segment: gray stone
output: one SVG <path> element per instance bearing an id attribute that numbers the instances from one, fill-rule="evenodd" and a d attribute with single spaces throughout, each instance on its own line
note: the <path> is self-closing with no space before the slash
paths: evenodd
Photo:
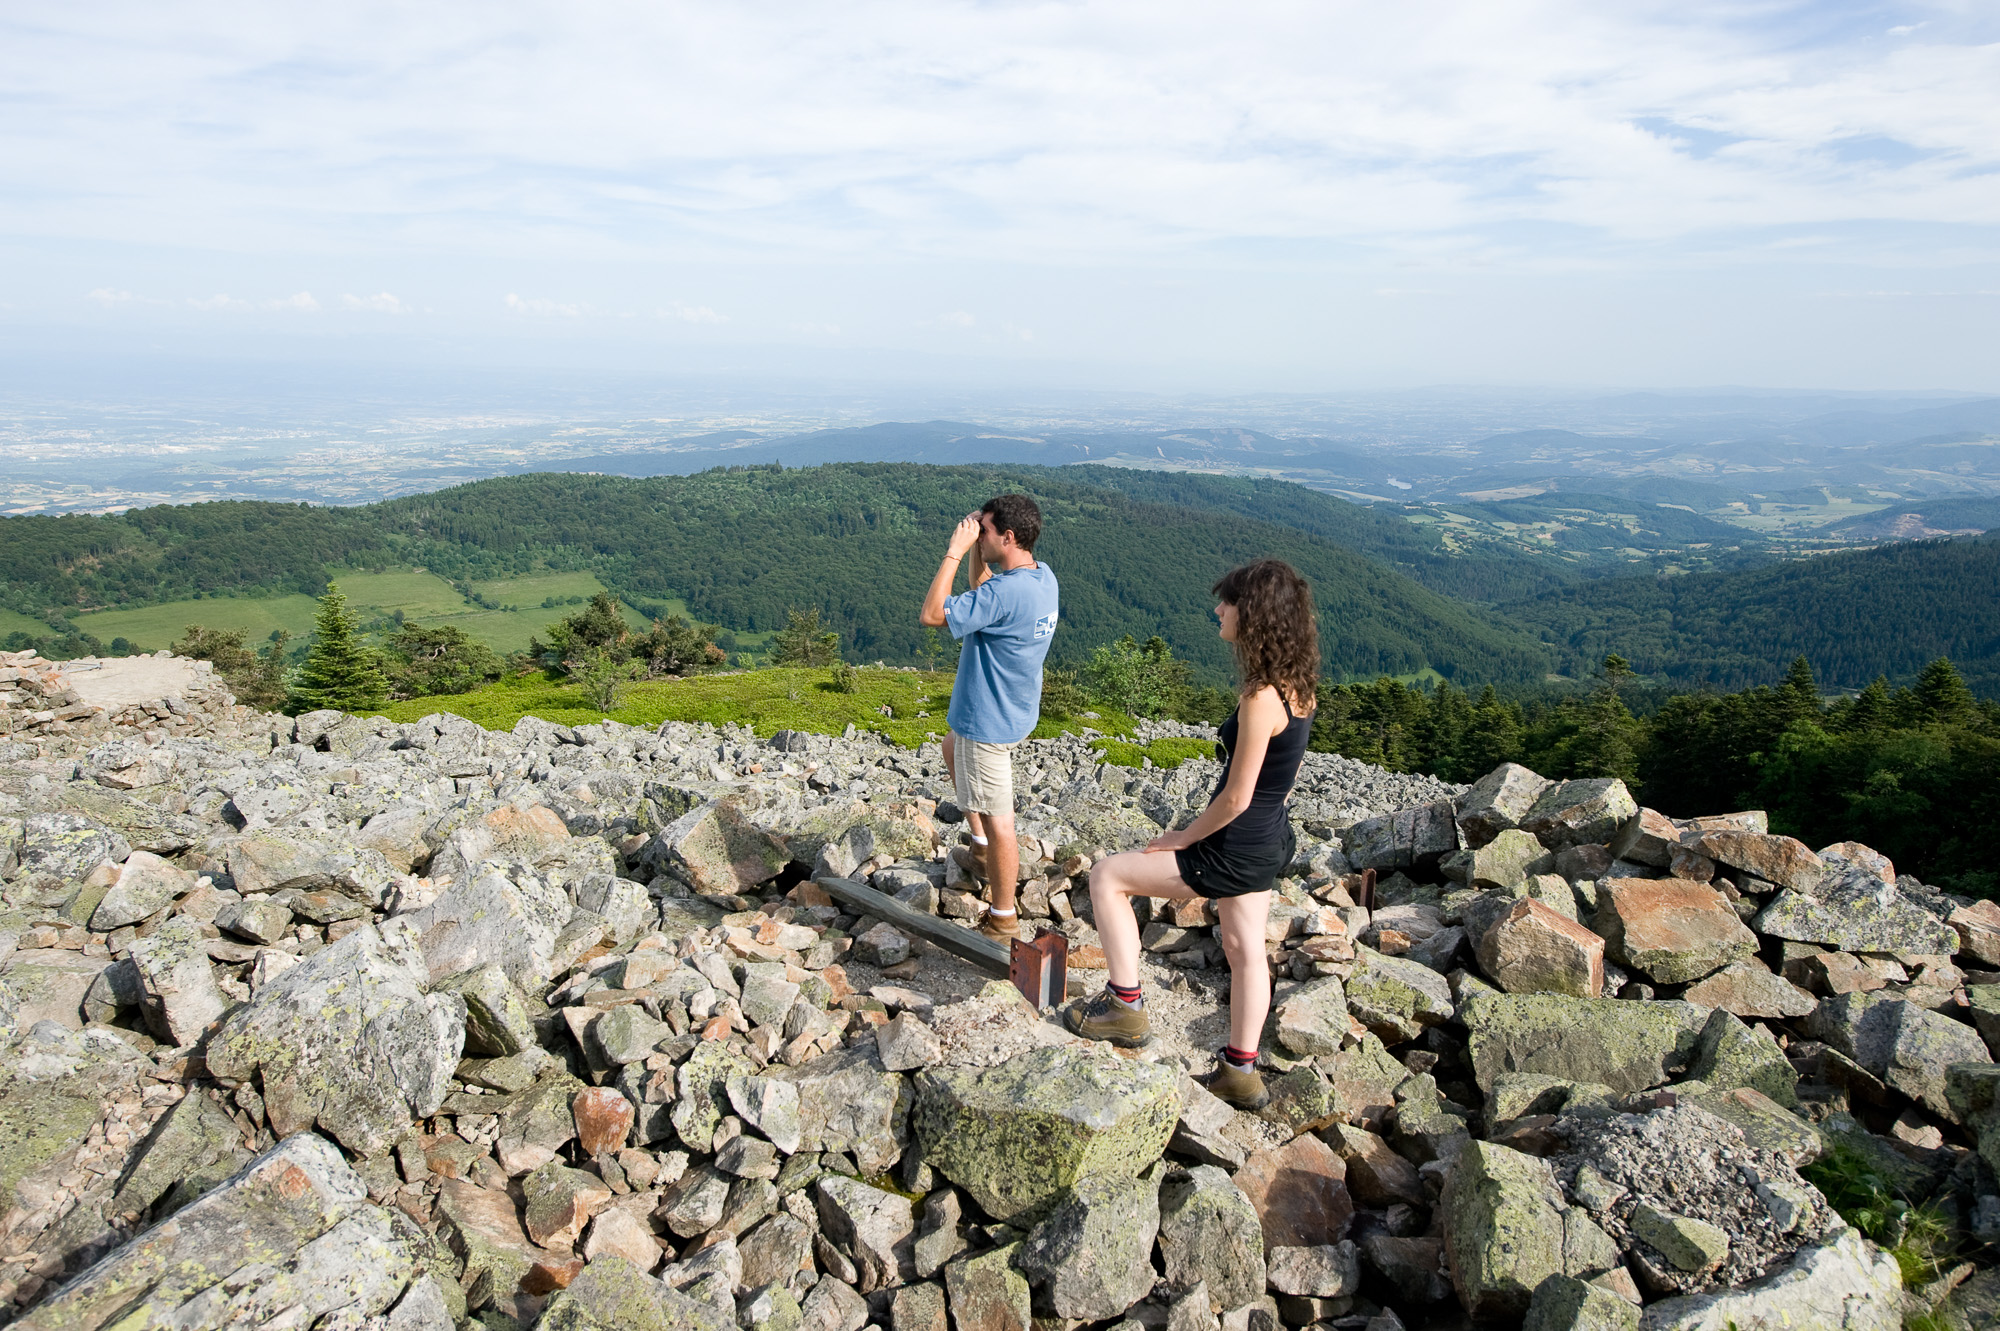
<path id="1" fill-rule="evenodd" d="M 271 893 L 283 890 L 338 893 L 377 909 L 383 908 L 393 872 L 386 859 L 377 852 L 356 845 L 342 835 L 295 828 L 252 831 L 231 839 L 222 852 L 236 890 L 244 895 Z"/>
<path id="2" fill-rule="evenodd" d="M 1702 1006 L 1724 1009 L 1741 1018 L 1783 1019 L 1810 1015 L 1818 1001 L 1811 994 L 1770 970 L 1762 961 L 1752 957 L 1735 963 L 1691 986 L 1683 995 L 1684 1000 Z"/>
<path id="3" fill-rule="evenodd" d="M 1823 944 L 1850 952 L 1900 952 L 1950 955 L 1959 948 L 1958 932 L 1865 869 L 1843 863 L 1827 873 L 1810 894 L 1793 890 L 1781 891 L 1752 922 L 1759 933 L 1776 938 Z"/>
<path id="4" fill-rule="evenodd" d="M 1431 866 L 1457 848 L 1458 836 L 1452 805 L 1446 801 L 1404 809 L 1358 822 L 1343 832 L 1343 850 L 1356 869 L 1406 869 Z"/>
<path id="5" fill-rule="evenodd" d="M 269 982 L 208 1041 L 207 1058 L 210 1074 L 246 1083 L 256 1076 L 272 1128 L 281 1136 L 318 1126 L 358 1153 L 373 1154 L 401 1137 L 413 1121 L 437 1113 L 463 1048 L 465 1007 L 455 994 L 427 993 L 424 962 L 410 931 L 392 919 L 381 930 L 365 925 Z"/>
<path id="6" fill-rule="evenodd" d="M 215 917 L 215 922 L 220 929 L 257 943 L 267 945 L 274 944 L 291 932 L 294 917 L 287 907 L 267 897 L 257 897 L 227 904 Z"/>
<path id="7" fill-rule="evenodd" d="M 101 863 L 122 861 L 131 851 L 123 838 L 89 818 L 69 811 L 32 814 L 23 819 L 22 849 L 18 857 L 22 873 L 48 873 L 65 880 L 81 880 Z"/>
<path id="8" fill-rule="evenodd" d="M 1760 1028 L 1753 1030 L 1727 1010 L 1717 1008 L 1711 1014 L 1700 1035 L 1688 1077 L 1703 1082 L 1717 1092 L 1749 1087 L 1794 1110 L 1800 1110 L 1795 1088 L 1799 1076 L 1773 1038 Z"/>
<path id="9" fill-rule="evenodd" d="M 1027 1236 L 1016 1263 L 1040 1294 L 1038 1300 L 1058 1317 L 1095 1321 L 1117 1316 L 1150 1293 L 1154 1277 L 1150 1257 L 1159 1227 L 1159 1172 L 1156 1168 L 1135 1179 L 1119 1175 L 1085 1177 Z"/>
<path id="10" fill-rule="evenodd" d="M 662 1043 L 674 1037 L 671 1026 L 651 1018 L 639 1004 L 629 1003 L 608 1010 L 591 1025 L 590 1035 L 607 1061 L 618 1066 L 640 1062 L 657 1050 Z"/>
<path id="11" fill-rule="evenodd" d="M 577 885 L 574 893 L 577 906 L 604 919 L 614 938 L 621 945 L 634 941 L 656 920 L 658 914 L 644 885 L 609 873 L 586 875 Z"/>
<path id="12" fill-rule="evenodd" d="M 757 1071 L 747 1056 L 721 1041 L 701 1041 L 677 1070 L 677 1095 L 670 1117 L 678 1137 L 693 1150 L 704 1154 L 713 1150 L 714 1137 L 728 1106 L 727 1084 L 732 1077 L 751 1077 Z"/>
<path id="13" fill-rule="evenodd" d="M 726 1077 L 725 1088 L 729 1104 L 746 1126 L 761 1133 L 782 1152 L 789 1155 L 801 1150 L 803 1135 L 798 1086 L 793 1082 L 776 1078 L 740 1075 Z"/>
<path id="14" fill-rule="evenodd" d="M 1477 994 L 1467 998 L 1460 1015 L 1468 1030 L 1468 1049 L 1479 1086 L 1490 1091 L 1500 1073 L 1531 1072 L 1575 1082 L 1599 1083 L 1625 1094 L 1668 1083 L 1691 1061 L 1709 1012 L 1687 1003 L 1576 998 L 1551 994 Z"/>
<path id="15" fill-rule="evenodd" d="M 869 1304 L 850 1286 L 830 1274 L 823 1275 L 801 1303 L 802 1327 L 806 1331 L 859 1331 L 870 1322 Z"/>
<path id="16" fill-rule="evenodd" d="M 1545 790 L 1518 823 L 1521 829 L 1537 837 L 1543 845 L 1553 850 L 1575 845 L 1607 842 L 1639 808 L 1622 781 L 1615 778 L 1589 778 L 1564 781 Z"/>
<path id="17" fill-rule="evenodd" d="M 1535 1290 L 1550 1276 L 1563 1273 L 1563 1225 L 1561 1212 L 1549 1200 L 1560 1196 L 1547 1165 L 1536 1158 L 1486 1142 L 1472 1141 L 1462 1150 L 1446 1181 L 1440 1204 L 1445 1223 L 1444 1246 L 1452 1282 L 1467 1313 L 1476 1319 L 1525 1316 Z"/>
<path id="18" fill-rule="evenodd" d="M 530 990 L 551 978 L 558 938 L 571 913 L 566 895 L 519 883 L 495 869 L 453 886 L 432 903 L 404 917 L 415 927 L 430 976 L 439 979 L 491 964 L 498 965 L 515 985 Z"/>
<path id="19" fill-rule="evenodd" d="M 622 1257 L 607 1255 L 589 1263 L 568 1286 L 555 1292 L 535 1326 L 536 1331 L 725 1331 L 733 1322 L 711 1306 L 662 1284 Z M 841 1331 L 859 1331 L 860 1322 Z"/>
<path id="20" fill-rule="evenodd" d="M 813 1233 L 804 1223 L 788 1214 L 778 1214 L 771 1217 L 747 1232 L 738 1242 L 743 1267 L 742 1284 L 752 1289 L 774 1284 L 787 1285 L 802 1273 L 813 1271 Z"/>
<path id="21" fill-rule="evenodd" d="M 72 1030 L 81 1029 L 87 1019 L 110 1019 L 118 1008 L 135 1006 L 145 998 L 136 968 L 129 963 L 109 963 L 103 957 L 90 957 L 72 950 L 49 948 L 14 952 L 4 965 L 4 984 L 14 1001 L 12 1023 L 18 1030 L 31 1030 L 39 1021 L 53 1021 Z"/>
<path id="22" fill-rule="evenodd" d="M 91 913 L 89 927 L 95 932 L 107 932 L 126 925 L 135 924 L 151 916 L 194 888 L 196 876 L 147 851 L 135 851 L 124 861 L 118 878 Z"/>
<path id="23" fill-rule="evenodd" d="M 1190 1078 L 1184 1076 L 1181 1081 L 1182 1110 L 1167 1149 L 1177 1154 L 1233 1171 L 1244 1163 L 1248 1153 L 1245 1147 L 1224 1135 L 1225 1130 L 1233 1123 L 1236 1111 Z"/>
<path id="24" fill-rule="evenodd" d="M 1511 889 L 1522 883 L 1547 856 L 1545 848 L 1531 835 L 1513 827 L 1502 831 L 1489 842 L 1476 848 L 1458 852 L 1441 866 L 1446 877 L 1475 889 Z"/>
<path id="25" fill-rule="evenodd" d="M 1200 1283 L 1206 1284 L 1212 1304 L 1221 1308 L 1236 1308 L 1264 1294 L 1267 1281 L 1262 1225 L 1253 1204 L 1222 1170 L 1211 1166 L 1198 1166 L 1190 1170 L 1170 1172 L 1161 1186 L 1159 1245 L 1166 1279 L 1174 1289 L 1185 1291 Z"/>
<path id="26" fill-rule="evenodd" d="M 535 1045 L 532 1017 L 526 997 L 500 966 L 491 964 L 439 981 L 434 987 L 438 992 L 456 994 L 465 1004 L 465 1052 L 476 1057 L 509 1057 Z"/>
<path id="27" fill-rule="evenodd" d="M 947 1185 L 930 1194 L 924 1202 L 921 1232 L 913 1245 L 913 1257 L 916 1274 L 921 1279 L 928 1279 L 966 1248 L 966 1241 L 959 1231 L 962 1206 L 957 1190 Z"/>
<path id="28" fill-rule="evenodd" d="M 1815 1037 L 1838 1050 L 1887 1085 L 1922 1103 L 1926 1108 L 1951 1122 L 1958 1119 L 1947 1095 L 1946 1069 L 1955 1062 L 1991 1062 L 1990 1051 L 1971 1028 L 1907 1001 L 1877 993 L 1854 992 L 1823 1000 L 1809 1021 L 1808 1030 Z"/>
<path id="29" fill-rule="evenodd" d="M 878 1054 L 885 1069 L 891 1072 L 908 1072 L 935 1064 L 942 1059 L 942 1045 L 928 1026 L 912 1013 L 903 1012 L 875 1029 Z"/>
<path id="30" fill-rule="evenodd" d="M 228 1010 L 228 1002 L 216 985 L 199 924 L 183 916 L 171 918 L 149 937 L 134 940 L 129 951 L 146 995 L 145 1010 L 148 1024 L 155 1034 L 179 1048 L 194 1044 L 205 1030 Z"/>
<path id="31" fill-rule="evenodd" d="M 1902 1281 L 1895 1259 L 1872 1245 L 1853 1229 L 1843 1229 L 1827 1242 L 1800 1251 L 1783 1272 L 1745 1288 L 1664 1299 L 1647 1307 L 1643 1324 L 1647 1331 L 1715 1331 L 1733 1326 L 1745 1331 L 1787 1327 L 1809 1327 L 1826 1331 L 1898 1331 L 1903 1325 Z"/>
<path id="32" fill-rule="evenodd" d="M 1384 1233 L 1372 1233 L 1363 1240 L 1358 1252 L 1388 1286 L 1396 1301 L 1405 1305 L 1439 1303 L 1452 1297 L 1453 1288 L 1442 1267 L 1442 1241 L 1431 1237 L 1399 1237 Z"/>
<path id="33" fill-rule="evenodd" d="M 966 1190 L 989 1215 L 1008 1223 L 1033 1222 L 1079 1181 L 1094 1174 L 1136 1175 L 1160 1156 L 1176 1124 L 1180 1111 L 1179 1074 L 1161 1066 L 1127 1061 L 1089 1048 L 1060 1047 L 1033 1049 L 993 1068 L 935 1067 L 915 1075 L 915 1129 L 927 1163 Z"/>
<path id="34" fill-rule="evenodd" d="M 902 1196 L 836 1175 L 823 1178 L 815 1186 L 815 1199 L 823 1233 L 857 1271 L 856 1288 L 863 1294 L 904 1283 L 915 1277 L 913 1245 L 916 1223 L 910 1202 Z"/>
<path id="35" fill-rule="evenodd" d="M 111 1208 L 114 1213 L 143 1214 L 172 1192 L 168 1209 L 176 1209 L 231 1177 L 250 1157 L 243 1144 L 243 1133 L 228 1112 L 207 1092 L 192 1091 L 170 1109 L 140 1146 L 120 1183 Z"/>
<path id="36" fill-rule="evenodd" d="M 1357 947 L 1354 969 L 1346 981 L 1344 995 L 1348 1012 L 1388 1045 L 1414 1039 L 1431 1026 L 1440 1025 L 1452 1019 L 1453 1004 L 1448 981 L 1441 975 L 1416 962 Z"/>
<path id="37" fill-rule="evenodd" d="M 798 1089 L 799 1150 L 840 1152 L 850 1155 L 866 1176 L 881 1175 L 896 1163 L 909 1139 L 911 1087 L 903 1076 L 885 1069 L 871 1043 L 849 1047 L 775 1074 Z"/>
<path id="38" fill-rule="evenodd" d="M 982 1253 L 958 1258 L 945 1267 L 945 1285 L 952 1323 L 960 1331 L 1030 1331 L 1033 1321 L 1029 1282 L 1013 1265 L 1021 1245 L 1012 1243 Z"/>
<path id="39" fill-rule="evenodd" d="M 1268 1287 L 1275 1292 L 1294 1296 L 1336 1298 L 1352 1295 L 1360 1289 L 1359 1252 L 1351 1241 L 1343 1241 L 1337 1244 L 1272 1248 L 1266 1253 Z"/>
<path id="40" fill-rule="evenodd" d="M 741 1005 L 745 1016 L 754 1026 L 781 1023 L 800 992 L 800 986 L 786 979 L 786 967 L 781 963 L 750 963 L 742 983 Z"/>
<path id="41" fill-rule="evenodd" d="M 1534 1292 L 1521 1331 L 1639 1331 L 1640 1309 L 1606 1288 L 1570 1276 L 1558 1274 L 1547 1278 Z"/>
<path id="42" fill-rule="evenodd" d="M 878 968 L 896 965 L 909 958 L 911 945 L 908 937 L 887 923 L 878 923 L 855 939 L 851 955 L 856 962 Z"/>
<path id="43" fill-rule="evenodd" d="M 1704 1221 L 1667 1212 L 1643 1201 L 1633 1207 L 1627 1218 L 1627 1224 L 1633 1236 L 1652 1247 L 1679 1269 L 1693 1273 L 1705 1272 L 1718 1266 L 1729 1257 L 1729 1238 L 1725 1231 Z"/>
<path id="44" fill-rule="evenodd" d="M 1343 1047 L 1348 1035 L 1348 1010 L 1340 978 L 1330 976 L 1311 981 L 1294 990 L 1277 1004 L 1274 1013 L 1278 1042 L 1292 1054 L 1303 1057 L 1319 1054 L 1336 1054 Z"/>
<path id="45" fill-rule="evenodd" d="M 15 1191 L 25 1177 L 78 1146 L 103 1116 L 101 1101 L 130 1088 L 147 1060 L 123 1040 L 93 1031 L 73 1032 L 43 1021 L 18 1037 L 0 1037 L 0 1205 L 12 1206 L 22 1201 Z"/>
<path id="46" fill-rule="evenodd" d="M 741 895 L 781 873 L 792 858 L 783 840 L 752 823 L 735 803 L 726 800 L 708 802 L 695 806 L 659 832 L 641 852 L 639 861 L 699 894 Z"/>
<path id="47" fill-rule="evenodd" d="M 1489 844 L 1502 832 L 1516 827 L 1551 783 L 1525 767 L 1512 763 L 1503 763 L 1459 796 L 1455 803 L 1456 820 L 1466 845 L 1475 848 Z"/>

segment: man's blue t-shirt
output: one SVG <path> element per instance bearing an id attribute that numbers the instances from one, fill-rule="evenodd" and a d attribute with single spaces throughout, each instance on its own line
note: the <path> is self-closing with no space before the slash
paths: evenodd
<path id="1" fill-rule="evenodd" d="M 947 720 L 952 732 L 976 741 L 1005 744 L 1024 740 L 1038 723 L 1043 663 L 1051 645 L 1058 618 L 1058 586 L 1054 573 L 1045 563 L 996 573 L 976 588 L 949 598 L 944 605 L 948 631 L 963 644 Z"/>

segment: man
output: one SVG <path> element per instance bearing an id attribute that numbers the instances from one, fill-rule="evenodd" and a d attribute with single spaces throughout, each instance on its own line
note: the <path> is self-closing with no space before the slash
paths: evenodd
<path id="1" fill-rule="evenodd" d="M 979 930 L 1002 943 L 1020 937 L 1016 901 L 1018 846 L 1014 822 L 1012 751 L 1038 723 L 1043 667 L 1058 619 L 1058 588 L 1054 572 L 1034 558 L 1033 549 L 1041 529 L 1041 514 L 1033 500 L 1022 494 L 998 496 L 957 524 L 925 600 L 919 621 L 929 627 L 946 627 L 962 644 L 944 744 L 945 763 L 954 773 L 957 801 L 967 814 L 972 848 L 958 860 L 989 884 L 990 904 Z M 960 562 L 969 558 L 967 592 L 950 595 Z"/>

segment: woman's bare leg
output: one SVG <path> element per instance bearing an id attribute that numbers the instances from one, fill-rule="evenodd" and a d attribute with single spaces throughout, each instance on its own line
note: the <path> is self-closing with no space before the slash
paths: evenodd
<path id="1" fill-rule="evenodd" d="M 1094 922 L 1105 957 L 1110 982 L 1125 988 L 1139 985 L 1140 934 L 1128 898 L 1139 896 L 1185 900 L 1197 896 L 1180 878 L 1175 856 L 1168 853 L 1126 852 L 1111 856 L 1090 868 L 1089 882 Z"/>
<path id="2" fill-rule="evenodd" d="M 1217 900 L 1218 933 L 1232 970 L 1230 1044 L 1245 1051 L 1257 1049 L 1270 1006 L 1271 985 L 1266 946 L 1266 930 L 1272 894 L 1268 891 Z"/>

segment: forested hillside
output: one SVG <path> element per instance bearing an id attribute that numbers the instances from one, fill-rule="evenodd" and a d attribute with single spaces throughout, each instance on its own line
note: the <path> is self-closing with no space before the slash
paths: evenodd
<path id="1" fill-rule="evenodd" d="M 680 598 L 699 619 L 754 633 L 782 626 L 790 609 L 817 605 L 854 657 L 913 660 L 924 644 L 914 613 L 952 522 L 996 491 L 1024 489 L 1041 499 L 1049 521 L 1040 550 L 1064 585 L 1064 621 L 1057 658 L 1071 660 L 1120 635 L 1163 636 L 1211 679 L 1227 671 L 1227 655 L 1208 618 L 1208 585 L 1228 566 L 1266 554 L 1293 560 L 1319 588 L 1328 668 L 1344 677 L 1431 670 L 1462 680 L 1525 680 L 1547 670 L 1547 651 L 1521 634 L 1420 585 L 1387 564 L 1337 544 L 1339 501 L 1278 484 L 1269 490 L 1269 519 L 1248 483 L 1181 479 L 1150 502 L 1074 469 L 849 464 L 799 470 L 759 467 L 643 479 L 547 473 L 493 480 L 351 510 L 245 503 L 153 508 L 111 517 L 15 518 L 0 526 L 0 591 L 11 608 L 31 614 L 229 594 L 323 590 L 329 568 L 416 564 L 454 579 L 493 578 L 540 568 L 589 569 L 641 609 Z M 1391 549 L 1383 522 L 1365 515 L 1352 525 L 1380 549 Z"/>
<path id="2" fill-rule="evenodd" d="M 1780 680 L 1793 659 L 1807 657 L 1824 685 L 1861 689 L 1878 675 L 1908 680 L 1934 658 L 1950 657 L 1973 688 L 1989 697 L 2000 692 L 2000 539 L 1990 533 L 1982 538 L 1904 543 L 1727 573 L 1608 579 L 1571 586 L 1503 606 L 1501 612 L 1539 632 L 1560 653 L 1566 672 L 1582 675 L 1613 651 L 1629 659 L 1637 673 L 1684 686 L 1740 687 Z"/>

